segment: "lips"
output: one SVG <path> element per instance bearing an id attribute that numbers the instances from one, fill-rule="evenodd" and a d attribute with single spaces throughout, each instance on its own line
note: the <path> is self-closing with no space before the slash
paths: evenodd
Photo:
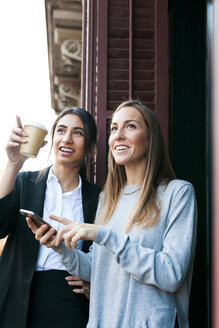
<path id="1" fill-rule="evenodd" d="M 59 147 L 60 151 L 67 153 L 73 153 L 73 150 L 71 148 L 65 147 L 60 147 L 60 149 Z"/>
<path id="2" fill-rule="evenodd" d="M 115 145 L 115 150 L 118 151 L 120 151 L 128 149 L 129 147 L 125 145 L 117 145 L 116 147 Z"/>

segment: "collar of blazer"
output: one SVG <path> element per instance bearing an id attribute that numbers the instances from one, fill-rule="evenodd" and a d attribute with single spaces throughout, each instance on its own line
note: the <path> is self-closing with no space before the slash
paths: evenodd
<path id="1" fill-rule="evenodd" d="M 84 221 L 87 223 L 92 223 L 95 217 L 96 209 L 97 205 L 98 197 L 100 190 L 98 187 L 90 183 L 82 176 L 82 201 L 83 207 Z M 37 198 L 40 198 L 40 202 L 44 203 L 46 184 L 47 179 L 51 166 L 50 166 L 41 171 L 31 172 L 27 180 L 30 183 L 34 185 L 34 188 L 37 193 Z M 43 213 L 39 213 L 40 216 Z"/>

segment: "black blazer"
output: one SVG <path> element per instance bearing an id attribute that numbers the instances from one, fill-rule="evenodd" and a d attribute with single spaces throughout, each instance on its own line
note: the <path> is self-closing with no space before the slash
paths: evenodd
<path id="1" fill-rule="evenodd" d="M 13 327 L 20 328 L 25 328 L 26 324 L 28 309 L 30 289 L 38 253 L 39 242 L 35 240 L 34 235 L 28 227 L 24 216 L 19 213 L 19 208 L 29 209 L 36 212 L 42 217 L 43 211 L 47 179 L 49 168 L 47 168 L 44 174 L 38 179 L 39 172 L 25 172 L 19 173 L 13 190 L 11 193 L 0 200 L 0 239 L 8 235 L 7 241 L 1 256 L 0 257 L 0 328 L 7 328 Z M 84 218 L 85 222 L 92 223 L 95 217 L 100 189 L 99 187 L 88 182 L 82 178 L 82 198 Z M 91 243 L 88 241 L 83 242 L 83 251 L 87 252 Z"/>

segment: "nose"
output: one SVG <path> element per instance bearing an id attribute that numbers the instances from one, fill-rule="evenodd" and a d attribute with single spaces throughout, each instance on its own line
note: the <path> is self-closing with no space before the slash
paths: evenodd
<path id="1" fill-rule="evenodd" d="M 123 129 L 118 127 L 114 135 L 115 137 L 115 139 L 124 139 L 124 133 Z"/>
<path id="2" fill-rule="evenodd" d="M 65 135 L 64 135 L 62 140 L 64 144 L 65 142 L 65 144 L 68 143 L 72 143 L 73 142 L 72 135 L 70 132 L 66 132 Z"/>

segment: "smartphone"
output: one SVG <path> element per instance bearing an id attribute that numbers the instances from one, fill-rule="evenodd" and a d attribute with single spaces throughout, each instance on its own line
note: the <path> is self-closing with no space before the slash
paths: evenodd
<path id="1" fill-rule="evenodd" d="M 20 213 L 24 215 L 26 217 L 30 217 L 33 222 L 34 222 L 37 227 L 39 227 L 44 224 L 48 225 L 49 229 L 53 227 L 49 224 L 49 223 L 45 221 L 36 213 L 32 211 L 23 209 L 20 209 Z"/>

